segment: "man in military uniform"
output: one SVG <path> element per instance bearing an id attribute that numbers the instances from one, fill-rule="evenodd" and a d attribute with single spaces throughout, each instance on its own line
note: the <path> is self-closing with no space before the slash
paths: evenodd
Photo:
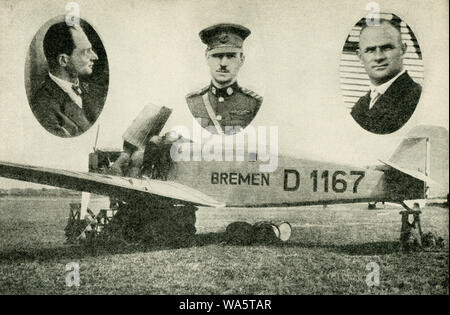
<path id="1" fill-rule="evenodd" d="M 191 93 L 186 96 L 187 103 L 192 114 L 203 127 L 215 133 L 222 133 L 231 134 L 236 133 L 247 126 L 253 119 L 257 113 L 263 101 L 262 97 L 252 91 L 238 85 L 237 80 L 237 75 L 245 59 L 242 48 L 244 40 L 251 34 L 250 30 L 243 26 L 234 24 L 225 24 L 223 23 L 214 25 L 203 30 L 199 34 L 201 41 L 207 45 L 205 54 L 206 60 L 209 67 L 212 80 L 209 85 L 198 91 Z"/>

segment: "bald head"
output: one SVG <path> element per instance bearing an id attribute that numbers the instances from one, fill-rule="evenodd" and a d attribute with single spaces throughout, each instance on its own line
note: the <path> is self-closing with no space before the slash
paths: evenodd
<path id="1" fill-rule="evenodd" d="M 387 20 L 381 19 L 379 25 L 370 26 L 365 24 L 360 31 L 360 48 L 361 46 L 361 39 L 365 40 L 383 35 L 392 39 L 396 41 L 401 45 L 402 44 L 401 37 L 401 33 L 399 28 Z"/>
<path id="2" fill-rule="evenodd" d="M 400 31 L 389 22 L 385 20 L 381 20 L 380 24 L 375 26 L 366 26 L 361 30 L 359 42 L 359 47 L 357 54 L 365 68 L 368 75 L 371 81 L 374 85 L 380 85 L 390 80 L 403 70 L 403 57 L 406 50 L 406 45 L 402 43 Z"/>

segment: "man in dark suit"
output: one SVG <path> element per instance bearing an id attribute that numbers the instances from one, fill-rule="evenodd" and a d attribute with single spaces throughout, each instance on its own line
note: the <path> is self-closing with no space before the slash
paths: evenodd
<path id="1" fill-rule="evenodd" d="M 203 128 L 207 128 L 211 133 L 218 133 L 233 134 L 238 132 L 252 121 L 261 106 L 263 98 L 252 91 L 238 85 L 237 80 L 238 73 L 245 60 L 242 48 L 244 39 L 250 34 L 250 30 L 243 26 L 235 24 L 228 24 L 223 23 L 214 25 L 203 30 L 199 34 L 201 39 L 207 46 L 205 55 L 212 79 L 211 83 L 207 86 L 186 96 L 187 103 L 192 114 L 200 123 Z"/>
<path id="2" fill-rule="evenodd" d="M 380 19 L 380 23 L 376 25 L 363 27 L 360 34 L 359 47 L 357 53 L 369 77 L 371 89 L 368 93 L 359 99 L 352 109 L 351 115 L 360 126 L 366 130 L 378 134 L 388 134 L 397 131 L 408 121 L 414 112 L 421 94 L 421 86 L 412 80 L 408 73 L 403 68 L 403 57 L 406 51 L 406 44 L 402 43 L 400 29 L 387 20 Z"/>
<path id="3" fill-rule="evenodd" d="M 31 108 L 35 116 L 44 128 L 52 134 L 62 137 L 70 137 L 77 136 L 85 132 L 97 119 L 102 109 L 106 95 L 97 85 L 80 82 L 82 78 L 92 74 L 94 62 L 98 57 L 92 49 L 92 45 L 80 25 L 68 26 L 64 21 L 51 26 L 44 37 L 43 47 L 49 70 L 48 76 L 38 89 L 32 98 Z"/>

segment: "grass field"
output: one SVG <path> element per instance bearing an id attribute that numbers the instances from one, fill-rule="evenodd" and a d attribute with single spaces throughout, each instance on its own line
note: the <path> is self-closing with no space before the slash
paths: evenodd
<path id="1" fill-rule="evenodd" d="M 449 294 L 449 209 L 437 207 L 423 208 L 422 225 L 424 232 L 431 231 L 445 238 L 445 248 L 439 251 L 403 254 L 399 250 L 400 208 L 388 204 L 384 209 L 367 210 L 367 204 L 341 205 L 322 207 L 247 209 L 212 209 L 202 208 L 197 211 L 197 234 L 194 238 L 176 246 L 125 246 L 118 248 L 92 248 L 64 245 L 64 232 L 70 202 L 79 202 L 74 199 L 26 198 L 1 198 L 0 203 L 0 294 L 7 294 L 366 294 Z M 289 221 L 293 228 L 292 238 L 284 244 L 242 246 L 224 245 L 221 241 L 226 226 L 231 222 L 242 220 L 252 223 L 263 220 Z M 80 287 L 67 287 L 65 283 L 65 265 L 70 262 L 78 262 L 81 282 Z M 380 285 L 369 287 L 365 281 L 367 274 L 366 265 L 375 261 L 380 267 Z"/>

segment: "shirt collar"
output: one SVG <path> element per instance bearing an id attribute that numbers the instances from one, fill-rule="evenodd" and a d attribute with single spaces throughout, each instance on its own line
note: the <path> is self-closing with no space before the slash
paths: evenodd
<path id="1" fill-rule="evenodd" d="M 51 73 L 49 71 L 49 75 L 52 80 L 65 91 L 68 92 L 68 91 L 72 91 L 72 86 L 79 86 L 79 82 L 78 78 L 76 84 L 62 79 L 55 76 Z"/>
<path id="2" fill-rule="evenodd" d="M 81 96 L 76 94 L 73 88 L 75 85 L 75 87 L 79 87 L 80 83 L 78 79 L 76 83 L 73 83 L 62 79 L 55 76 L 49 72 L 49 77 L 68 95 L 73 102 L 81 108 L 82 108 L 83 104 L 83 102 Z"/>
<path id="3" fill-rule="evenodd" d="M 370 84 L 370 89 L 372 93 L 378 92 L 380 94 L 384 94 L 387 90 L 397 78 L 406 72 L 406 69 L 405 69 L 399 73 L 394 77 L 388 81 L 380 85 L 376 86 L 371 83 Z"/>

